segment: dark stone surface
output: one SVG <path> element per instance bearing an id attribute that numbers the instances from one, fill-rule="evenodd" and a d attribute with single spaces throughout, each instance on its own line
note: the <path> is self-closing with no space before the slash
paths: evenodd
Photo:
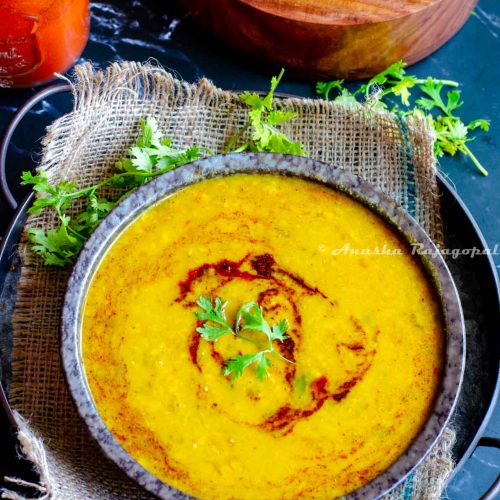
<path id="1" fill-rule="evenodd" d="M 112 61 L 126 59 L 142 61 L 152 58 L 190 82 L 205 75 L 225 89 L 267 89 L 270 76 L 278 71 L 234 51 L 192 24 L 180 9 L 170 2 L 161 7 L 152 0 L 114 0 L 105 3 L 92 3 L 92 23 L 90 40 L 82 58 L 103 67 Z M 440 160 L 440 169 L 448 176 L 472 213 L 491 248 L 500 242 L 499 226 L 500 218 L 500 176 L 497 139 L 500 128 L 500 99 L 497 86 L 500 81 L 500 5 L 498 0 L 480 0 L 475 12 L 460 32 L 442 48 L 423 61 L 413 66 L 410 72 L 421 77 L 429 75 L 460 81 L 465 104 L 461 111 L 465 121 L 481 116 L 492 120 L 491 132 L 480 135 L 470 147 L 490 172 L 489 178 L 482 177 L 465 157 L 448 158 Z M 38 105 L 23 122 L 15 136 L 9 154 L 9 178 L 16 194 L 19 198 L 28 192 L 19 187 L 18 180 L 20 172 L 35 165 L 39 151 L 38 140 L 43 134 L 44 127 L 71 107 L 70 97 L 58 95 Z M 448 488 L 448 495 L 454 500 L 477 498 L 500 471 L 498 449 L 480 449 L 469 461 L 464 469 L 458 473 Z M 0 129 L 3 129 L 14 112 L 35 90 L 0 90 Z M 313 84 L 284 77 L 280 91 L 313 97 Z M 4 231 L 12 214 L 4 201 L 0 199 L 0 234 Z M 488 430 L 489 435 L 500 436 L 500 411 L 498 407 Z M 500 269 L 500 255 L 494 255 L 496 266 Z"/>

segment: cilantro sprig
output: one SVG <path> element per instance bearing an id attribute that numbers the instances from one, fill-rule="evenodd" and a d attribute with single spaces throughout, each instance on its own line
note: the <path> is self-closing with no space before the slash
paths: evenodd
<path id="1" fill-rule="evenodd" d="M 46 230 L 39 228 L 30 228 L 27 233 L 33 249 L 47 265 L 64 266 L 72 263 L 93 231 L 101 221 L 114 207 L 119 201 L 141 185 L 160 175 L 181 165 L 199 158 L 206 149 L 194 145 L 184 149 L 171 148 L 171 139 L 161 137 L 156 120 L 149 116 L 146 120 L 141 120 L 141 131 L 135 145 L 129 148 L 127 156 L 116 163 L 116 172 L 97 184 L 80 189 L 74 182 L 61 181 L 55 185 L 50 184 L 46 171 L 41 170 L 36 176 L 28 171 L 23 172 L 21 184 L 30 186 L 39 194 L 28 212 L 35 215 L 50 208 L 55 214 L 58 221 L 57 227 Z M 83 203 L 84 209 L 74 217 L 70 209 L 75 202 Z M 110 191 L 116 191 L 115 195 L 104 195 L 105 187 Z"/>
<path id="2" fill-rule="evenodd" d="M 328 82 L 316 82 L 316 92 L 328 100 L 343 104 L 354 106 L 367 102 L 373 109 L 388 109 L 390 103 L 394 106 L 390 110 L 402 117 L 407 117 L 411 115 L 419 115 L 427 119 L 435 134 L 434 151 L 439 158 L 445 155 L 453 156 L 458 153 L 466 154 L 483 175 L 488 175 L 487 171 L 466 144 L 474 140 L 469 133 L 478 129 L 488 132 L 490 121 L 483 119 L 476 119 L 467 124 L 455 113 L 462 105 L 460 91 L 455 89 L 460 84 L 450 80 L 441 80 L 430 77 L 423 79 L 407 74 L 405 70 L 406 63 L 399 61 L 390 66 L 385 70 L 375 76 L 352 92 L 345 88 L 343 80 L 336 80 Z M 415 87 L 421 96 L 412 103 L 410 99 Z M 452 88 L 443 95 L 445 87 Z M 338 94 L 332 98 L 333 93 Z"/>
<path id="3" fill-rule="evenodd" d="M 294 362 L 284 357 L 275 350 L 274 341 L 284 342 L 288 337 L 286 333 L 289 328 L 287 320 L 282 320 L 271 326 L 264 318 L 262 308 L 255 302 L 249 302 L 243 305 L 238 309 L 234 326 L 229 323 L 226 317 L 225 310 L 227 302 L 218 297 L 213 300 L 201 295 L 196 304 L 203 310 L 194 312 L 197 319 L 205 322 L 195 330 L 207 341 L 215 342 L 225 335 L 231 335 L 249 342 L 258 347 L 259 352 L 233 356 L 225 361 L 224 375 L 231 376 L 234 381 L 241 376 L 245 369 L 255 364 L 257 377 L 262 380 L 269 376 L 269 368 L 273 365 L 270 358 L 271 354 L 289 363 Z M 245 330 L 262 334 L 265 338 L 263 343 L 242 334 Z"/>
<path id="4" fill-rule="evenodd" d="M 232 139 L 227 146 L 226 151 L 241 152 L 247 151 L 258 152 L 272 152 L 305 156 L 307 153 L 303 146 L 300 142 L 295 142 L 288 138 L 278 127 L 297 117 L 297 113 L 274 108 L 274 93 L 284 74 L 284 69 L 281 69 L 279 76 L 271 78 L 271 86 L 269 91 L 263 98 L 254 92 L 245 92 L 240 95 L 240 99 L 250 107 L 249 119 L 245 125 Z M 236 145 L 248 128 L 252 129 L 251 140 L 236 147 Z"/>

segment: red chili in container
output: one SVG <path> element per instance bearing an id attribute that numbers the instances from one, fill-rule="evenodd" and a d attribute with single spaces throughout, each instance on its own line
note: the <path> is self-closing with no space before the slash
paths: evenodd
<path id="1" fill-rule="evenodd" d="M 0 5 L 0 87 L 30 87 L 47 82 L 55 78 L 55 73 L 62 73 L 72 66 L 84 49 L 89 35 L 89 0 L 1 0 Z"/>

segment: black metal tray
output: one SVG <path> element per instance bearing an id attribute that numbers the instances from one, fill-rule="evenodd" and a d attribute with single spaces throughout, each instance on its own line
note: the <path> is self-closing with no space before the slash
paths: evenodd
<path id="1" fill-rule="evenodd" d="M 491 256 L 488 252 L 483 253 L 487 248 L 480 230 L 463 202 L 444 177 L 438 174 L 438 179 L 445 230 L 446 248 L 462 250 L 461 256 L 448 258 L 448 264 L 458 288 L 463 307 L 467 333 L 467 357 L 464 381 L 457 407 L 452 420 L 457 431 L 457 440 L 453 452 L 457 465 L 454 474 L 458 472 L 478 446 L 500 447 L 500 439 L 484 436 L 485 430 L 496 404 L 500 390 L 500 385 L 498 327 L 500 323 L 499 292 L 498 278 Z M 27 111 L 35 104 L 50 95 L 69 90 L 67 85 L 61 84 L 45 89 L 31 98 L 15 115 L 0 145 L 0 184 L 5 198 L 12 208 L 13 217 L 0 246 L 0 352 L 8 352 L 11 347 L 12 329 L 10 321 L 15 299 L 17 281 L 19 273 L 16 251 L 26 216 L 34 195 L 30 195 L 18 205 L 6 181 L 5 170 L 6 150 L 14 128 Z M 7 358 L 0 358 L 0 442 L 7 444 L 0 447 L 0 473 L 3 469 L 9 474 L 16 474 L 30 481 L 35 477 L 28 464 L 17 458 L 14 434 L 16 426 L 7 398 L 10 374 Z M 492 500 L 500 491 L 500 476 L 482 498 Z M 468 255 L 462 251 L 475 248 L 479 251 L 480 255 Z"/>

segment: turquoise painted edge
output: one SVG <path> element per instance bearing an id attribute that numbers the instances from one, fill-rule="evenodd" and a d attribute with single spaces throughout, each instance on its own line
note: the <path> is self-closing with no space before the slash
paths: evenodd
<path id="1" fill-rule="evenodd" d="M 405 481 L 404 486 L 404 492 L 403 490 L 404 496 L 404 500 L 411 500 L 413 492 L 413 485 L 414 475 L 412 472 Z"/>
<path id="2" fill-rule="evenodd" d="M 413 153 L 409 137 L 407 121 L 404 117 L 397 116 L 400 123 L 400 127 L 404 140 L 404 147 L 407 157 L 407 162 L 405 166 L 406 183 L 408 204 L 406 208 L 412 217 L 416 217 L 415 202 L 416 193 L 415 184 L 415 167 L 413 161 Z"/>

